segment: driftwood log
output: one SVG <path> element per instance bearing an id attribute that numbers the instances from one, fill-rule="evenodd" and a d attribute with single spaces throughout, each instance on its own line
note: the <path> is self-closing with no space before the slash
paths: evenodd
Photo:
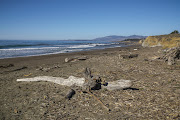
<path id="1" fill-rule="evenodd" d="M 97 90 L 101 88 L 101 78 L 98 76 L 93 76 L 92 77 L 91 72 L 89 68 L 86 68 L 84 74 L 85 81 L 82 87 L 83 87 L 84 90 Z"/>
<path id="2" fill-rule="evenodd" d="M 83 90 L 84 90 L 98 101 L 107 111 L 111 111 L 110 110 L 109 108 L 105 106 L 105 104 L 92 93 L 91 90 L 96 90 L 101 88 L 101 78 L 98 76 L 93 76 L 92 77 L 90 68 L 86 68 L 84 73 L 85 83 L 83 85 Z"/>
<path id="3" fill-rule="evenodd" d="M 65 58 L 65 62 L 67 63 L 70 62 L 83 61 L 87 59 L 87 57 L 85 56 L 80 56 L 82 57 L 77 57 L 69 58 Z"/>
<path id="4" fill-rule="evenodd" d="M 23 81 L 30 82 L 43 81 L 47 81 L 55 83 L 61 85 L 72 87 L 73 85 L 82 87 L 84 83 L 85 79 L 84 78 L 80 78 L 72 76 L 69 76 L 69 78 L 65 79 L 61 77 L 44 76 L 36 76 L 38 77 L 29 78 L 17 79 L 17 81 Z"/>
<path id="5" fill-rule="evenodd" d="M 122 59 L 128 59 L 138 57 L 138 54 L 130 54 L 128 55 L 120 55 L 119 57 Z"/>
<path id="6" fill-rule="evenodd" d="M 168 65 L 172 65 L 175 64 L 175 60 L 178 59 L 180 59 L 180 47 L 173 47 L 175 48 L 171 48 L 167 50 L 165 54 L 161 59 L 162 59 L 166 62 L 167 60 L 168 64 Z"/>
<path id="7" fill-rule="evenodd" d="M 114 90 L 121 90 L 129 88 L 132 86 L 132 81 L 130 80 L 126 80 L 122 79 L 120 80 L 109 82 L 108 82 L 107 86 L 102 86 L 103 89 L 106 89 L 111 91 Z"/>
<path id="8" fill-rule="evenodd" d="M 6 68 L 13 67 L 15 65 L 13 64 L 8 64 L 6 65 L 0 65 L 0 68 Z"/>
<path id="9" fill-rule="evenodd" d="M 15 69 L 7 71 L 0 72 L 0 74 L 12 72 L 19 71 L 24 69 L 28 69 L 26 68 L 28 67 L 25 66 Z"/>
<path id="10" fill-rule="evenodd" d="M 62 85 L 65 85 L 70 87 L 71 88 L 67 93 L 65 97 L 65 98 L 70 99 L 71 99 L 76 92 L 74 91 L 79 90 L 85 92 L 89 94 L 93 97 L 108 111 L 110 111 L 110 109 L 104 105 L 104 103 L 93 94 L 91 90 L 96 90 L 101 89 L 101 85 L 103 88 L 103 85 L 105 86 L 104 88 L 110 90 L 114 90 L 123 89 L 131 87 L 132 83 L 130 80 L 119 80 L 112 82 L 108 82 L 106 85 L 101 79 L 99 76 L 94 76 L 91 74 L 91 70 L 88 68 L 86 68 L 84 72 L 84 78 L 80 78 L 72 76 L 66 79 L 59 77 L 44 76 L 40 76 L 32 78 L 29 78 L 17 79 L 17 81 L 29 81 L 27 82 L 36 81 L 47 81 L 55 83 Z"/>
<path id="11" fill-rule="evenodd" d="M 60 68 L 60 66 L 56 65 L 58 66 L 48 67 L 44 67 L 44 68 L 40 66 L 41 67 L 35 70 L 39 70 L 47 72 L 51 70 L 56 68 Z"/>

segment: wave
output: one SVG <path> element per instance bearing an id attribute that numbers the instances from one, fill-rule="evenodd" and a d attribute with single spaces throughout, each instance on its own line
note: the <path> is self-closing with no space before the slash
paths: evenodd
<path id="1" fill-rule="evenodd" d="M 66 48 L 74 48 L 72 49 L 81 48 L 88 48 L 93 47 L 107 45 L 105 44 L 89 44 L 85 45 L 74 45 Z"/>
<path id="2" fill-rule="evenodd" d="M 84 48 L 95 47 L 95 45 L 75 45 L 71 46 L 66 48 Z"/>
<path id="3" fill-rule="evenodd" d="M 24 44 L 20 44 L 18 45 L 2 45 L 1 44 L 0 49 L 11 48 L 25 47 L 38 46 L 50 45 L 48 44 L 42 44 L 30 45 Z"/>
<path id="4" fill-rule="evenodd" d="M 71 50 L 73 49 L 69 50 L 65 49 L 66 50 L 61 50 L 57 52 L 44 53 L 36 54 L 29 54 L 28 56 L 24 54 L 22 55 L 18 55 L 12 56 L 14 55 L 6 56 L 0 56 L 0 59 L 12 58 L 17 57 L 25 57 L 38 56 L 48 55 L 55 54 L 63 53 L 74 52 L 81 51 L 84 49 L 77 49 Z M 11 54 L 13 54 L 12 52 Z"/>
<path id="5" fill-rule="evenodd" d="M 49 41 L 49 43 L 45 42 L 43 44 L 35 41 L 31 42 L 33 41 L 28 42 L 26 41 L 23 42 L 19 41 L 19 43 L 16 43 L 16 41 L 11 44 L 6 42 L 0 45 L 0 59 L 7 58 L 19 57 L 32 56 L 38 56 L 52 54 L 64 53 L 82 51 L 98 49 L 102 49 L 116 47 L 121 47 L 119 43 L 106 42 L 102 41 L 103 42 L 95 41 L 88 41 L 82 42 L 76 41 L 78 42 L 66 41 L 59 42 Z"/>
<path id="6" fill-rule="evenodd" d="M 50 49 L 59 49 L 61 47 L 42 47 L 40 48 L 20 48 L 14 49 L 16 48 L 8 49 L 0 49 L 0 51 L 12 51 L 25 50 L 37 50 Z"/>
<path id="7" fill-rule="evenodd" d="M 66 50 L 62 50 L 58 52 L 50 53 L 53 54 L 64 53 L 73 52 L 82 51 L 84 49 L 73 49 L 75 50 L 71 49 L 70 50 L 64 49 Z"/>

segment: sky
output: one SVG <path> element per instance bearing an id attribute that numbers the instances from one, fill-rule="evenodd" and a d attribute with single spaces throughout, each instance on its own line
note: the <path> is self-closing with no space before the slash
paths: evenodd
<path id="1" fill-rule="evenodd" d="M 144 36 L 167 34 L 175 30 L 180 31 L 180 0 L 0 0 L 0 40 L 57 40 L 80 39 L 93 39 L 98 37 L 102 37 L 112 35 L 128 36 L 129 35 L 146 35 Z"/>

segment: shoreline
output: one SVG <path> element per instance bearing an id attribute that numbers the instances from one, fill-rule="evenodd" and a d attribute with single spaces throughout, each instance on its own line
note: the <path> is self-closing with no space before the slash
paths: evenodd
<path id="1" fill-rule="evenodd" d="M 95 52 L 96 54 L 98 53 L 111 51 L 115 51 L 121 49 L 129 49 L 135 47 L 141 47 L 141 45 L 128 45 L 130 46 L 120 47 L 109 48 L 101 49 L 95 49 L 83 51 L 79 51 L 71 52 L 64 53 L 50 54 L 39 55 L 27 56 L 18 57 L 6 58 L 0 59 L 0 65 L 5 63 L 12 62 L 18 63 L 17 62 L 19 61 L 20 62 L 21 60 L 25 61 L 23 60 L 27 61 L 25 60 L 29 61 L 28 59 L 32 60 L 35 59 L 44 59 L 52 57 L 59 57 L 68 56 L 66 57 L 70 56 L 81 55 L 85 54 L 90 55 L 92 54 L 92 56 Z"/>
<path id="2" fill-rule="evenodd" d="M 2 48 L 5 47 L 3 48 L 5 49 L 0 49 L 1 56 L 0 54 L 0 59 L 13 58 L 23 57 L 36 56 L 48 55 L 55 54 L 72 52 L 76 52 L 85 51 L 102 49 L 118 47 L 127 46 L 123 44 L 121 44 L 116 42 L 116 43 L 108 41 L 98 41 L 94 42 L 90 41 L 82 43 L 76 42 L 78 43 L 74 42 L 70 43 L 69 41 L 62 41 L 62 43 L 60 42 L 54 42 L 50 41 L 46 42 L 40 44 L 39 42 L 27 42 L 27 44 L 18 43 L 20 42 L 16 43 L 20 45 L 5 45 L 8 44 L 14 44 L 13 42 L 7 43 L 5 41 L 4 45 L 5 44 L 4 46 L 2 44 L 2 47 L 0 46 Z M 21 46 L 25 46 L 26 47 L 18 48 Z M 35 45 L 27 45 L 33 43 Z M 11 48 L 11 46 L 13 47 L 15 48 Z"/>
<path id="3" fill-rule="evenodd" d="M 77 51 L 68 52 L 64 52 L 60 53 L 62 52 L 49 53 L 45 54 L 33 55 L 25 56 L 11 57 L 4 58 L 0 58 L 0 60 L 3 59 L 8 59 L 15 58 L 19 58 L 32 57 L 40 56 L 51 55 L 63 54 L 70 53 L 74 53 L 88 51 L 95 51 L 108 49 L 119 48 L 121 47 L 111 47 L 113 48 L 109 48 L 97 49 L 92 49 Z M 122 46 L 124 47 L 128 47 L 132 45 L 126 45 L 128 46 Z"/>

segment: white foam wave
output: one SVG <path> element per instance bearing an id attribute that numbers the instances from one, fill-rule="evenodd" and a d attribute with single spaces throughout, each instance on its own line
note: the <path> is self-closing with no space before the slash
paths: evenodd
<path id="1" fill-rule="evenodd" d="M 40 48 L 18 48 L 14 49 L 16 48 L 10 49 L 0 49 L 0 51 L 12 51 L 25 50 L 37 50 L 50 49 L 57 49 L 61 47 L 42 47 Z"/>
<path id="2" fill-rule="evenodd" d="M 76 52 L 86 50 L 101 49 L 117 47 L 121 47 L 121 46 L 117 44 L 117 45 L 110 43 L 91 43 L 93 44 L 89 43 L 90 44 L 84 43 L 86 44 L 72 45 L 73 44 L 65 45 L 61 45 L 47 46 L 41 47 L 37 48 L 39 47 L 23 48 L 14 48 L 4 49 L 0 49 L 0 59 L 7 58 L 19 57 L 36 56 L 46 55 L 51 54 L 55 54 L 71 52 Z"/>
<path id="3" fill-rule="evenodd" d="M 67 53 L 67 52 L 76 52 L 76 51 L 78 52 L 78 51 L 82 51 L 83 49 L 74 49 L 74 50 L 71 49 L 71 50 L 67 50 L 66 48 L 65 50 L 61 50 L 57 52 L 52 52 L 52 53 L 37 53 L 33 55 L 32 54 L 30 54 L 31 55 L 25 56 L 25 55 L 19 55 L 18 53 L 17 55 L 13 56 L 11 54 L 14 54 L 14 53 L 10 53 L 10 55 L 7 56 L 4 56 L 4 57 L 0 56 L 0 59 L 6 59 L 6 58 L 15 58 L 15 57 L 31 57 L 31 56 L 43 56 L 43 55 L 60 54 L 60 53 Z M 1 51 L 0 51 L 0 54 L 1 54 Z M 16 53 L 15 54 L 16 54 Z"/>
<path id="4" fill-rule="evenodd" d="M 98 46 L 102 46 L 107 44 L 88 44 L 86 45 L 73 45 L 69 47 L 66 48 L 88 48 Z"/>
<path id="5" fill-rule="evenodd" d="M 74 45 L 66 48 L 84 48 L 95 47 L 97 45 L 93 45 L 92 44 L 88 45 Z"/>

